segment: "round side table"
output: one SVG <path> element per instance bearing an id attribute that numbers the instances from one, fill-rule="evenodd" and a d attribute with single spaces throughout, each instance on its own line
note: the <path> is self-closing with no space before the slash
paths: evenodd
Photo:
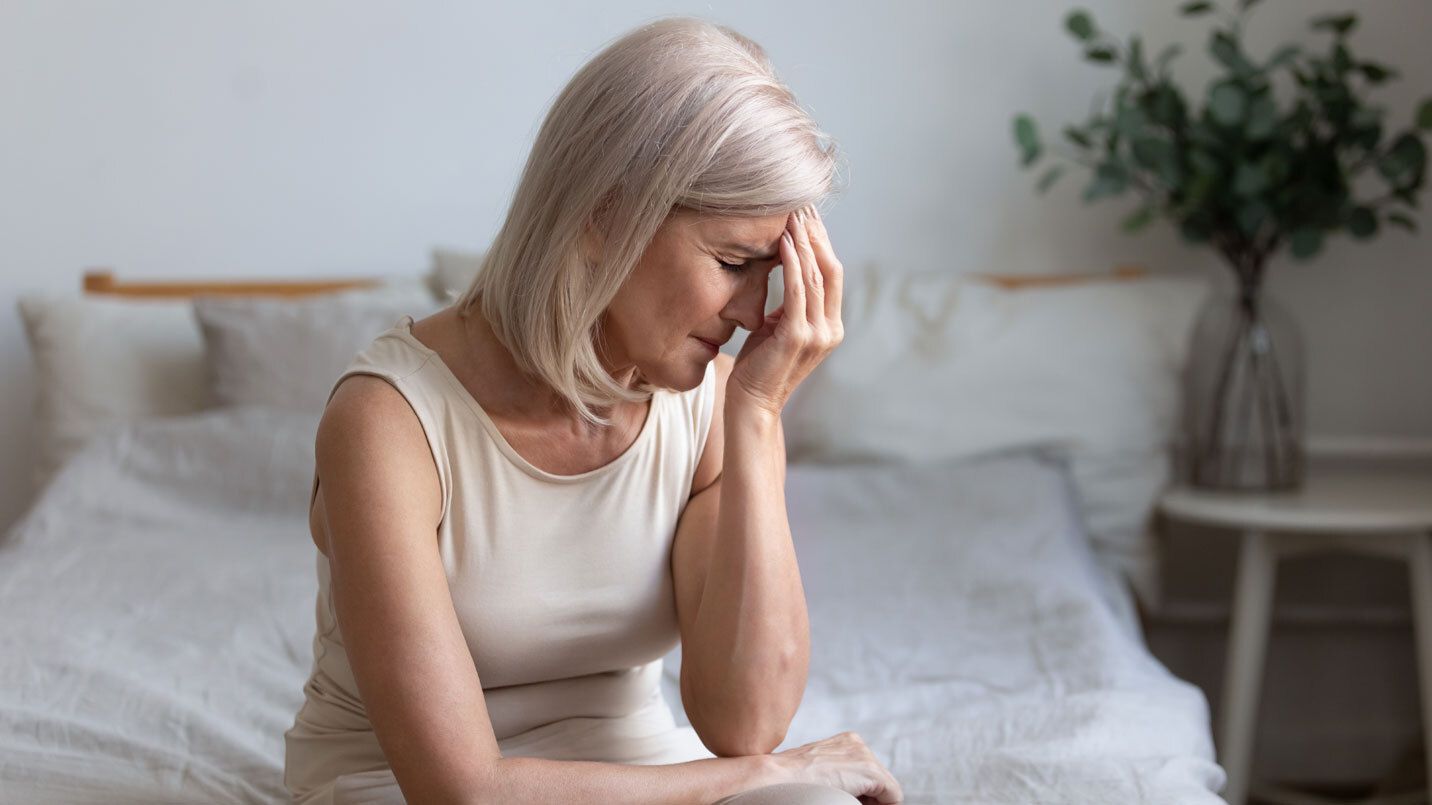
<path id="1" fill-rule="evenodd" d="M 1223 793 L 1229 805 L 1243 805 L 1247 797 L 1256 717 L 1278 560 L 1287 555 L 1327 551 L 1355 551 L 1399 558 L 1409 564 L 1424 734 L 1432 735 L 1432 473 L 1309 473 L 1303 488 L 1292 492 L 1220 492 L 1174 485 L 1159 497 L 1159 511 L 1174 519 L 1237 530 L 1242 535 L 1220 717 L 1218 750 L 1229 779 Z M 1427 740 L 1428 766 L 1432 770 L 1432 740 Z"/>

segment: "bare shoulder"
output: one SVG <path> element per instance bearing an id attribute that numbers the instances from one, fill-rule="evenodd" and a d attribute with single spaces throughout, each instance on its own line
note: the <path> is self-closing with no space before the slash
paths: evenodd
<path id="1" fill-rule="evenodd" d="M 440 516 L 441 494 L 437 471 L 420 422 L 404 396 L 381 377 L 357 374 L 342 381 L 335 390 L 319 424 L 315 450 L 322 505 L 329 559 L 332 606 L 356 686 L 379 744 L 408 802 L 459 802 L 459 792 L 479 791 L 487 784 L 499 752 L 476 669 L 455 611 L 435 533 Z"/>
<path id="2" fill-rule="evenodd" d="M 319 422 L 315 442 L 315 458 L 319 489 L 311 517 L 316 542 L 330 556 L 334 521 L 362 511 L 369 515 L 361 519 L 396 517 L 436 529 L 441 513 L 441 488 L 433 457 L 418 417 L 402 394 L 383 378 L 358 373 L 343 380 L 335 390 Z"/>
<path id="3" fill-rule="evenodd" d="M 715 385 L 711 424 L 692 483 L 691 496 L 705 490 L 719 478 L 722 470 L 724 451 L 724 406 L 726 386 L 734 364 L 734 357 L 724 353 L 719 353 L 713 360 L 715 373 Z"/>

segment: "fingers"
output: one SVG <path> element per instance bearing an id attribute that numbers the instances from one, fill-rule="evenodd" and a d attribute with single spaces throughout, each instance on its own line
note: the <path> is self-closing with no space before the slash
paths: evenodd
<path id="1" fill-rule="evenodd" d="M 806 284 L 802 277 L 802 268 L 795 245 L 792 221 L 788 221 L 787 230 L 782 234 L 780 248 L 784 287 L 782 308 L 785 315 L 796 320 L 804 320 L 806 315 Z"/>
<path id="2" fill-rule="evenodd" d="M 826 317 L 832 321 L 838 320 L 840 316 L 843 288 L 843 267 L 835 255 L 826 230 L 823 220 L 813 206 L 810 206 L 809 238 L 818 264 L 824 273 L 824 296 Z"/>
<path id="3" fill-rule="evenodd" d="M 794 226 L 793 236 L 796 254 L 800 263 L 802 280 L 807 288 L 807 302 L 806 317 L 814 325 L 821 326 L 826 318 L 824 282 L 824 274 L 811 242 L 809 230 L 814 209 L 808 205 L 795 211 L 792 215 Z"/>

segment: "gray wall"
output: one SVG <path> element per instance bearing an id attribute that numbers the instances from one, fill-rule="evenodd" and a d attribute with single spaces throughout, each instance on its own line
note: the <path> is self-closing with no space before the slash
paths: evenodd
<path id="1" fill-rule="evenodd" d="M 210 2 L 6 0 L 0 14 L 0 411 L 0 525 L 11 522 L 29 501 L 31 367 L 12 300 L 27 291 L 77 288 L 82 267 L 108 264 L 131 276 L 192 278 L 420 272 L 433 244 L 479 248 L 493 235 L 545 106 L 575 69 L 607 40 L 656 15 L 691 12 L 732 24 L 767 47 L 786 80 L 850 154 L 850 187 L 827 217 L 843 262 L 883 261 L 966 271 L 1036 272 L 1103 269 L 1123 263 L 1222 270 L 1210 253 L 1183 246 L 1165 224 L 1132 239 L 1116 229 L 1132 198 L 1085 208 L 1072 181 L 1040 199 L 1018 166 L 1009 133 L 1011 115 L 1030 110 L 1048 128 L 1081 117 L 1111 74 L 1080 62 L 1061 25 L 1065 4 L 1032 0 L 996 3 L 904 2 L 554 3 L 386 2 Z M 1432 271 L 1426 242 L 1397 231 L 1366 245 L 1337 241 L 1315 264 L 1276 263 L 1271 282 L 1307 328 L 1310 353 L 1310 427 L 1317 436 L 1432 441 Z M 1365 20 L 1353 43 L 1406 73 L 1382 94 L 1398 122 L 1409 119 L 1416 93 L 1432 89 L 1431 6 L 1419 0 L 1389 0 L 1360 7 Z M 1150 43 L 1184 41 L 1178 76 L 1201 88 L 1212 71 L 1201 47 L 1203 25 L 1178 19 L 1171 4 L 1102 0 L 1087 5 L 1111 31 L 1141 31 Z M 1306 16 L 1333 3 L 1271 0 L 1259 8 L 1248 35 L 1256 53 L 1303 33 Z"/>

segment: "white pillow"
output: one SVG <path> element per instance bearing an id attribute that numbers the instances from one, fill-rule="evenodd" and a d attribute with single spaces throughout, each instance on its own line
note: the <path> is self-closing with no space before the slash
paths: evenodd
<path id="1" fill-rule="evenodd" d="M 1036 448 L 1066 462 L 1084 523 L 1100 559 L 1127 577 L 1145 600 L 1157 600 L 1155 544 L 1147 528 L 1156 495 L 1171 475 L 1170 447 L 1176 431 L 1182 367 L 1193 319 L 1209 287 L 1204 275 L 1156 275 L 1138 279 L 1102 280 L 1008 290 L 974 277 L 926 272 L 894 272 L 872 267 L 848 273 L 843 317 L 847 338 L 797 389 L 782 416 L 791 461 L 936 460 L 1007 449 Z"/>
<path id="2" fill-rule="evenodd" d="M 381 287 L 294 298 L 197 296 L 192 305 L 203 341 L 210 392 L 217 405 L 259 405 L 303 413 L 321 413 L 334 382 L 352 359 L 380 333 L 396 325 L 404 314 L 420 319 L 439 309 L 424 281 L 414 281 Z"/>
<path id="3" fill-rule="evenodd" d="M 34 476 L 38 488 L 45 486 L 61 465 L 93 436 L 131 420 L 155 416 L 190 414 L 210 406 L 204 375 L 202 343 L 187 299 L 136 299 L 76 294 L 33 294 L 19 297 L 18 308 L 32 353 L 36 381 L 35 404 L 37 455 Z"/>
<path id="4" fill-rule="evenodd" d="M 444 304 L 451 302 L 467 290 L 480 268 L 485 252 L 470 252 L 439 247 L 431 251 L 431 265 L 426 279 L 435 298 Z"/>

